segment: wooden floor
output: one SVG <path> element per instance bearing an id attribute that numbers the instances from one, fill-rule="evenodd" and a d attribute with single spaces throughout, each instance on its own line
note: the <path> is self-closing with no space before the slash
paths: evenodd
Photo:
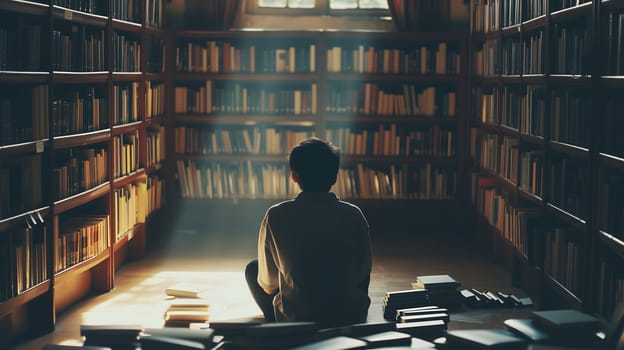
<path id="1" fill-rule="evenodd" d="M 164 242 L 160 247 L 153 247 L 147 257 L 141 260 L 128 262 L 116 274 L 114 290 L 83 300 L 58 316 L 55 331 L 42 337 L 18 344 L 9 350 L 41 349 L 45 344 L 79 345 L 83 342 L 78 332 L 80 324 L 137 324 L 146 327 L 160 327 L 163 323 L 163 315 L 167 302 L 164 291 L 166 287 L 179 282 L 189 282 L 195 285 L 211 304 L 211 319 L 218 320 L 246 317 L 260 317 L 260 311 L 251 298 L 242 272 L 247 262 L 256 256 L 256 234 L 208 233 L 179 230 L 170 235 L 169 242 Z M 369 320 L 382 320 L 381 299 L 387 291 L 410 289 L 417 275 L 440 274 L 449 274 L 461 282 L 462 288 L 509 292 L 524 296 L 523 292 L 512 287 L 510 275 L 504 268 L 494 263 L 475 245 L 467 234 L 441 235 L 420 233 L 411 235 L 396 235 L 379 234 L 373 235 L 374 260 L 370 291 L 372 302 L 369 311 Z M 504 313 L 476 310 L 454 313 L 450 327 L 466 328 L 503 327 L 502 322 L 505 318 L 526 314 L 527 310 L 511 309 Z"/>

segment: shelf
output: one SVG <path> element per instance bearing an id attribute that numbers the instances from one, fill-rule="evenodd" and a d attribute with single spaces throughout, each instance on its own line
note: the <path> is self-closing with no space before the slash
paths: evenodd
<path id="1" fill-rule="evenodd" d="M 67 148 L 84 146 L 99 143 L 108 142 L 110 139 L 111 129 L 104 129 L 86 133 L 76 134 L 61 136 L 57 136 L 53 138 L 53 147 L 55 150 L 60 149 Z"/>
<path id="2" fill-rule="evenodd" d="M 473 44 L 481 44 L 485 40 L 485 36 L 483 32 L 471 32 L 470 35 L 470 39 Z"/>
<path id="3" fill-rule="evenodd" d="M 624 1 L 622 0 L 602 0 L 601 4 L 602 8 L 613 11 L 613 10 L 617 10 L 624 9 Z"/>
<path id="4" fill-rule="evenodd" d="M 621 257 L 624 258 L 624 241 L 621 239 L 603 231 L 599 231 L 599 238 L 602 243 L 609 249 L 614 252 Z"/>
<path id="5" fill-rule="evenodd" d="M 500 129 L 502 134 L 507 136 L 518 137 L 519 133 L 518 129 L 505 125 L 500 124 L 499 129 Z"/>
<path id="6" fill-rule="evenodd" d="M 112 18 L 112 29 L 118 31 L 122 31 L 136 33 L 140 33 L 143 26 L 142 24 L 123 20 L 120 19 Z"/>
<path id="7" fill-rule="evenodd" d="M 546 76 L 543 74 L 523 74 L 521 77 L 523 83 L 530 85 L 544 85 L 546 82 Z"/>
<path id="8" fill-rule="evenodd" d="M 154 165 L 145 169 L 145 174 L 148 176 L 155 174 L 160 173 L 163 168 L 162 164 L 160 163 L 158 163 Z"/>
<path id="9" fill-rule="evenodd" d="M 383 41 L 386 43 L 390 41 L 404 41 L 406 40 L 419 42 L 428 41 L 440 42 L 441 41 L 458 41 L 465 40 L 468 38 L 460 33 L 444 32 L 416 32 L 412 33 L 408 32 L 396 32 L 359 30 L 347 31 L 343 31 L 325 30 L 328 40 L 338 40 L 343 41 L 349 39 L 371 41 Z M 388 34 L 392 34 L 389 38 Z"/>
<path id="10" fill-rule="evenodd" d="M 533 135 L 520 132 L 520 140 L 524 143 L 525 143 L 537 146 L 543 147 L 544 143 L 544 138 L 540 136 Z"/>
<path id="11" fill-rule="evenodd" d="M 592 80 L 591 76 L 587 75 L 574 75 L 558 74 L 550 75 L 550 82 L 555 85 L 574 86 L 585 86 L 590 87 Z"/>
<path id="12" fill-rule="evenodd" d="M 118 125 L 113 126 L 110 131 L 112 136 L 115 136 L 134 131 L 139 129 L 143 122 L 141 121 L 135 121 L 130 123 Z"/>
<path id="13" fill-rule="evenodd" d="M 233 40 L 242 39 L 254 39 L 258 38 L 263 39 L 282 39 L 286 38 L 307 39 L 317 39 L 320 32 L 319 30 L 302 31 L 280 30 L 254 30 L 256 29 L 246 30 L 241 30 L 216 31 L 194 30 L 173 30 L 169 31 L 173 39 L 200 39 L 213 38 L 221 40 L 229 39 Z"/>
<path id="14" fill-rule="evenodd" d="M 143 32 L 145 35 L 157 37 L 162 38 L 164 39 L 166 35 L 165 31 L 161 30 L 162 29 L 155 28 L 145 25 L 143 27 Z"/>
<path id="15" fill-rule="evenodd" d="M 372 73 L 350 73 L 328 72 L 328 82 L 344 81 L 365 82 L 377 81 L 382 82 L 410 82 L 422 84 L 425 83 L 459 83 L 463 80 L 461 75 L 433 75 L 412 74 L 400 73 L 396 74 Z"/>
<path id="16" fill-rule="evenodd" d="M 496 85 L 500 84 L 501 80 L 500 76 L 496 75 L 492 76 L 487 76 L 479 77 L 478 80 L 479 78 L 478 82 L 481 84 L 492 85 Z"/>
<path id="17" fill-rule="evenodd" d="M 0 232 L 7 231 L 17 225 L 24 225 L 26 220 L 28 220 L 29 215 L 39 212 L 44 219 L 46 219 L 49 213 L 50 207 L 47 206 L 39 208 L 33 210 L 18 214 L 11 217 L 5 218 L 0 218 Z"/>
<path id="18" fill-rule="evenodd" d="M 46 293 L 50 290 L 50 280 L 47 280 L 34 286 L 18 295 L 3 302 L 0 302 L 0 315 L 4 315 L 13 311 L 22 305 L 24 305 L 33 300 Z"/>
<path id="19" fill-rule="evenodd" d="M 517 190 L 517 185 L 509 179 L 504 176 L 499 174 L 498 177 L 500 185 L 505 189 L 511 193 L 512 192 L 514 192 L 514 194 Z"/>
<path id="20" fill-rule="evenodd" d="M 607 167 L 616 169 L 620 171 L 624 171 L 624 158 L 619 157 L 603 153 L 600 153 L 599 156 L 600 161 L 602 165 Z"/>
<path id="21" fill-rule="evenodd" d="M 592 1 L 575 6 L 563 9 L 556 11 L 551 13 L 550 18 L 553 23 L 559 23 L 576 19 L 584 17 L 590 16 L 592 12 Z"/>
<path id="22" fill-rule="evenodd" d="M 106 182 L 86 191 L 54 202 L 54 214 L 57 215 L 61 213 L 87 203 L 91 201 L 106 195 L 110 193 L 110 184 L 108 181 Z"/>
<path id="23" fill-rule="evenodd" d="M 564 300 L 566 304 L 571 306 L 573 308 L 578 309 L 582 309 L 582 301 L 575 295 L 551 276 L 544 272 L 544 281 L 546 286 L 553 292 L 560 296 Z"/>
<path id="24" fill-rule="evenodd" d="M 144 123 L 146 127 L 157 127 L 165 123 L 166 119 L 162 116 L 155 116 L 150 118 L 145 119 L 143 123 Z"/>
<path id="25" fill-rule="evenodd" d="M 130 82 L 139 81 L 143 79 L 143 73 L 139 72 L 113 72 L 112 74 L 112 78 L 113 82 Z"/>
<path id="26" fill-rule="evenodd" d="M 19 0 L 6 0 L 0 2 L 0 10 L 5 11 L 16 13 L 31 15 L 40 16 L 44 16 L 48 14 L 49 5 L 29 1 Z"/>
<path id="27" fill-rule="evenodd" d="M 105 16 L 87 13 L 63 7 L 56 5 L 52 5 L 52 15 L 54 19 L 67 21 L 73 23 L 81 24 L 98 27 L 105 27 L 109 19 Z"/>
<path id="28" fill-rule="evenodd" d="M 500 37 L 500 30 L 494 30 L 492 31 L 486 32 L 483 34 L 486 41 L 487 40 L 492 40 L 499 39 Z"/>
<path id="29" fill-rule="evenodd" d="M 553 151 L 567 155 L 571 157 L 578 158 L 585 160 L 589 159 L 590 154 L 588 149 L 583 147 L 573 145 L 561 142 L 551 140 L 550 143 L 551 148 Z"/>
<path id="30" fill-rule="evenodd" d="M 145 180 L 145 176 L 146 172 L 143 168 L 141 168 L 127 175 L 114 179 L 113 182 L 112 187 L 115 189 L 120 188 L 137 181 Z"/>
<path id="31" fill-rule="evenodd" d="M 292 115 L 288 116 L 264 115 L 253 114 L 249 115 L 207 115 L 198 114 L 194 115 L 177 115 L 175 119 L 178 124 L 222 124 L 220 125 L 235 124 L 253 126 L 264 123 L 269 123 L 279 125 L 310 126 L 314 126 L 318 119 L 318 117 L 313 115 Z"/>
<path id="32" fill-rule="evenodd" d="M 519 195 L 524 199 L 531 202 L 536 205 L 541 206 L 543 203 L 543 199 L 537 195 L 527 191 L 519 187 L 518 190 Z"/>
<path id="33" fill-rule="evenodd" d="M 123 248 L 133 239 L 135 235 L 143 229 L 144 223 L 137 223 L 130 229 L 123 233 L 123 235 L 121 239 L 114 243 L 114 248 L 113 250 L 115 253 L 119 250 Z"/>
<path id="34" fill-rule="evenodd" d="M 89 72 L 75 72 L 57 71 L 52 72 L 53 83 L 61 84 L 102 84 L 107 82 L 109 73 L 107 71 Z"/>
<path id="35" fill-rule="evenodd" d="M 624 88 L 624 76 L 602 76 L 600 79 L 601 84 L 605 87 L 608 88 Z"/>
<path id="36" fill-rule="evenodd" d="M 49 72 L 37 72 L 15 71 L 0 71 L 0 84 L 48 84 Z"/>
<path id="37" fill-rule="evenodd" d="M 587 226 L 585 220 L 581 219 L 566 211 L 557 207 L 550 203 L 546 203 L 546 207 L 549 212 L 550 213 L 555 216 L 560 220 L 568 224 L 573 227 L 577 230 L 581 232 L 585 231 Z"/>
<path id="38" fill-rule="evenodd" d="M 163 81 L 165 78 L 163 73 L 146 73 L 148 72 L 144 73 L 143 74 L 145 81 Z"/>
<path id="39" fill-rule="evenodd" d="M 226 155 L 222 154 L 215 155 L 215 154 L 200 155 L 182 154 L 176 154 L 175 157 L 176 160 L 193 161 L 200 161 L 235 162 L 247 161 L 258 162 L 263 162 L 282 163 L 286 164 L 288 161 L 288 154 L 278 155 L 271 155 L 237 154 Z"/>
<path id="40" fill-rule="evenodd" d="M 523 81 L 522 80 L 520 75 L 501 75 L 500 80 L 501 83 L 506 84 L 519 84 Z"/>
<path id="41" fill-rule="evenodd" d="M 329 122 L 338 122 L 363 123 L 391 123 L 414 124 L 457 124 L 461 119 L 454 117 L 422 116 L 370 116 L 354 114 L 334 114 L 328 113 L 325 119 Z"/>
<path id="42" fill-rule="evenodd" d="M 543 15 L 536 17 L 523 22 L 522 24 L 522 28 L 524 33 L 540 30 L 545 30 L 546 24 L 546 15 Z"/>
<path id="43" fill-rule="evenodd" d="M 501 34 L 503 37 L 518 36 L 519 36 L 522 30 L 522 28 L 520 24 L 517 24 L 506 27 L 501 28 Z"/>
<path id="44" fill-rule="evenodd" d="M 238 81 L 255 82 L 278 81 L 301 82 L 316 82 L 320 77 L 314 73 L 231 73 L 219 72 L 215 73 L 207 72 L 176 72 L 174 78 L 176 82 L 187 81 L 203 81 L 207 80 L 220 81 Z"/>
<path id="45" fill-rule="evenodd" d="M 13 157 L 24 155 L 29 155 L 43 153 L 45 149 L 49 148 L 49 139 L 43 139 L 45 140 L 40 140 L 8 145 L 0 146 L 0 159 L 4 158 Z"/>
<path id="46" fill-rule="evenodd" d="M 391 164 L 398 165 L 402 164 L 415 165 L 419 165 L 431 163 L 436 165 L 445 166 L 451 166 L 455 165 L 457 161 L 456 157 L 417 156 L 387 156 L 383 155 L 371 156 L 358 156 L 345 154 L 341 156 L 341 165 L 352 165 L 357 163 L 382 164 Z"/>
<path id="47" fill-rule="evenodd" d="M 71 266 L 66 269 L 55 274 L 55 286 L 60 285 L 64 282 L 71 279 L 72 277 L 87 271 L 98 265 L 108 259 L 109 255 L 110 249 L 106 248 L 103 252 L 96 256 L 83 261 Z"/>
<path id="48" fill-rule="evenodd" d="M 498 133 L 500 129 L 500 128 L 498 125 L 486 123 L 482 123 L 484 124 L 481 124 L 481 129 L 479 130 L 485 131 L 491 134 L 494 133 Z"/>

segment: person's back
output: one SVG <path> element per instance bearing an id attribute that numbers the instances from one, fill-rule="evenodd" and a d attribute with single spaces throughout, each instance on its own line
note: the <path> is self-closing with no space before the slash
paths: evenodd
<path id="1" fill-rule="evenodd" d="M 307 139 L 296 146 L 291 153 L 290 162 L 293 179 L 303 190 L 295 199 L 283 202 L 269 208 L 261 225 L 258 242 L 258 261 L 249 264 L 246 271 L 247 280 L 253 295 L 261 308 L 267 320 L 288 321 L 314 321 L 323 326 L 335 326 L 366 321 L 370 300 L 368 294 L 371 266 L 371 250 L 368 223 L 358 207 L 340 200 L 329 190 L 336 180 L 339 163 L 338 150 L 327 142 L 317 139 Z"/>

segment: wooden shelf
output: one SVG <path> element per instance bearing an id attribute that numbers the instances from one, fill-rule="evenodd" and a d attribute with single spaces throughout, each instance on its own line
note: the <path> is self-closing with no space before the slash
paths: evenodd
<path id="1" fill-rule="evenodd" d="M 457 161 L 456 157 L 418 156 L 411 156 L 407 157 L 403 156 L 387 156 L 383 155 L 373 156 L 359 156 L 343 154 L 341 157 L 341 165 L 350 165 L 358 163 L 362 163 L 382 165 L 387 164 L 396 164 L 421 165 L 430 163 L 435 165 L 444 166 L 450 166 L 455 165 Z"/>
<path id="2" fill-rule="evenodd" d="M 544 146 L 544 139 L 542 136 L 538 136 L 524 133 L 520 132 L 520 140 L 524 143 L 542 147 Z"/>
<path id="3" fill-rule="evenodd" d="M 624 76 L 604 76 L 600 78 L 600 81 L 603 86 L 607 88 L 612 88 L 616 89 L 620 88 L 624 88 Z"/>
<path id="4" fill-rule="evenodd" d="M 143 25 L 142 24 L 129 21 L 122 20 L 120 19 L 112 18 L 111 23 L 112 29 L 116 31 L 121 31 L 135 33 L 140 33 L 143 27 Z"/>
<path id="5" fill-rule="evenodd" d="M 107 71 L 91 72 L 74 72 L 58 71 L 54 71 L 52 74 L 53 83 L 60 84 L 103 84 L 107 82 L 109 74 Z"/>
<path id="6" fill-rule="evenodd" d="M 50 291 L 50 280 L 47 280 L 29 289 L 14 297 L 4 301 L 5 302 L 0 302 L 0 316 L 11 312 L 15 309 L 22 305 L 26 304 L 35 299 Z"/>
<path id="7" fill-rule="evenodd" d="M 5 11 L 13 13 L 17 13 L 21 14 L 37 16 L 44 16 L 48 14 L 49 5 L 44 4 L 35 2 L 20 0 L 5 0 L 0 2 L 0 11 Z"/>
<path id="8" fill-rule="evenodd" d="M 144 123 L 146 127 L 157 127 L 165 123 L 166 121 L 164 117 L 165 116 L 153 116 L 155 117 L 147 118 L 145 119 L 143 123 Z"/>
<path id="9" fill-rule="evenodd" d="M 520 187 L 519 186 L 518 191 L 519 195 L 524 199 L 538 206 L 541 206 L 543 202 L 543 199 L 539 196 L 525 190 Z"/>
<path id="10" fill-rule="evenodd" d="M 163 39 L 165 38 L 166 34 L 166 32 L 161 29 L 155 28 L 145 25 L 143 27 L 143 33 L 146 35 L 156 37 Z"/>
<path id="11" fill-rule="evenodd" d="M 115 125 L 111 128 L 110 132 L 112 136 L 116 136 L 137 130 L 142 126 L 143 122 L 141 121 L 136 121 L 128 123 L 127 124 Z"/>
<path id="12" fill-rule="evenodd" d="M 592 79 L 589 75 L 578 75 L 556 74 L 551 74 L 550 77 L 550 81 L 553 85 L 557 85 L 571 86 L 584 87 L 584 86 L 588 87 L 591 85 Z"/>
<path id="13" fill-rule="evenodd" d="M 522 28 L 520 24 L 515 24 L 510 26 L 504 27 L 501 30 L 501 35 L 504 37 L 516 36 L 520 36 L 520 35 Z"/>
<path id="14" fill-rule="evenodd" d="M 162 164 L 158 163 L 158 164 L 152 166 L 145 169 L 145 174 L 148 176 L 155 174 L 160 173 L 162 169 L 163 169 Z"/>
<path id="15" fill-rule="evenodd" d="M 88 190 L 63 199 L 54 202 L 54 214 L 57 215 L 61 213 L 80 206 L 90 202 L 96 199 L 109 194 L 110 190 L 110 184 L 108 181 Z"/>
<path id="16" fill-rule="evenodd" d="M 481 130 L 485 131 L 491 134 L 494 133 L 498 133 L 500 130 L 500 126 L 498 125 L 486 123 L 482 124 L 481 125 Z"/>
<path id="17" fill-rule="evenodd" d="M 55 136 L 52 141 L 53 147 L 55 150 L 67 148 L 84 146 L 94 144 L 107 142 L 110 140 L 111 130 L 109 129 L 100 130 L 86 133 L 68 135 L 64 136 Z"/>
<path id="18" fill-rule="evenodd" d="M 601 2 L 601 6 L 605 9 L 613 11 L 616 10 L 624 9 L 624 1 L 622 0 L 602 0 Z"/>
<path id="19" fill-rule="evenodd" d="M 560 297 L 564 300 L 566 304 L 571 305 L 571 307 L 578 309 L 582 309 L 582 301 L 575 295 L 564 286 L 548 274 L 544 273 L 544 280 L 545 284 L 549 289 Z"/>
<path id="20" fill-rule="evenodd" d="M 80 24 L 97 27 L 105 27 L 109 19 L 105 16 L 87 13 L 63 7 L 56 5 L 52 5 L 52 15 L 55 20 L 61 20 L 73 23 Z"/>
<path id="21" fill-rule="evenodd" d="M 48 84 L 49 74 L 48 72 L 38 72 L 16 71 L 0 71 L 0 84 Z"/>
<path id="22" fill-rule="evenodd" d="M 524 33 L 541 30 L 545 30 L 546 24 L 546 15 L 543 15 L 527 20 L 522 23 L 522 29 Z"/>
<path id="23" fill-rule="evenodd" d="M 518 129 L 505 125 L 501 124 L 499 127 L 500 130 L 503 135 L 511 136 L 514 137 L 518 137 L 519 133 Z"/>
<path id="24" fill-rule="evenodd" d="M 117 178 L 113 180 L 112 187 L 115 189 L 120 188 L 137 181 L 141 181 L 145 180 L 145 176 L 146 172 L 143 168 L 141 168 L 127 175 Z"/>
<path id="25" fill-rule="evenodd" d="M 528 85 L 544 85 L 546 82 L 546 76 L 543 74 L 523 74 L 521 78 L 523 83 L 527 84 Z"/>
<path id="26" fill-rule="evenodd" d="M 564 154 L 568 156 L 576 158 L 585 160 L 589 159 L 589 150 L 586 148 L 569 144 L 556 141 L 550 141 L 551 150 L 558 153 Z"/>
<path id="27" fill-rule="evenodd" d="M 244 161 L 261 162 L 282 163 L 287 164 L 288 160 L 288 154 L 278 155 L 260 155 L 238 154 L 227 155 L 221 154 L 198 155 L 184 154 L 176 154 L 175 157 L 176 160 L 202 161 L 231 162 L 239 162 Z"/>
<path id="28" fill-rule="evenodd" d="M 413 124 L 457 124 L 461 119 L 454 117 L 430 116 L 371 116 L 355 114 L 337 114 L 327 113 L 325 118 L 327 122 L 333 122 L 366 123 L 390 123 Z"/>
<path id="29" fill-rule="evenodd" d="M 113 82 L 130 82 L 139 81 L 143 79 L 143 73 L 139 72 L 112 72 L 112 78 Z"/>
<path id="30" fill-rule="evenodd" d="M 610 250 L 614 252 L 621 257 L 624 258 L 624 242 L 622 239 L 603 231 L 599 231 L 599 236 L 600 242 Z"/>
<path id="31" fill-rule="evenodd" d="M 273 114 L 269 115 L 260 115 L 256 114 L 246 115 L 218 115 L 196 114 L 194 115 L 177 115 L 175 119 L 178 124 L 208 124 L 225 125 L 229 124 L 253 126 L 264 123 L 269 123 L 279 125 L 312 126 L 318 121 L 318 117 L 313 115 L 288 115 L 282 116 Z"/>
<path id="32" fill-rule="evenodd" d="M 160 73 L 146 72 L 147 73 L 143 73 L 144 79 L 147 81 L 163 81 L 165 78 L 164 73 Z"/>
<path id="33" fill-rule="evenodd" d="M 551 13 L 551 21 L 555 23 L 560 23 L 577 19 L 584 17 L 590 16 L 592 12 L 592 3 L 591 1 L 573 7 L 567 8 L 562 9 Z"/>
<path id="34" fill-rule="evenodd" d="M 221 72 L 217 73 L 205 72 L 177 72 L 175 75 L 175 82 L 188 81 L 203 81 L 207 80 L 220 81 L 234 81 L 257 82 L 275 81 L 290 82 L 315 82 L 319 79 L 318 75 L 311 73 L 233 73 Z"/>
<path id="35" fill-rule="evenodd" d="M 515 84 L 513 85 L 521 84 L 522 82 L 522 80 L 521 75 L 517 74 L 519 75 L 501 75 L 500 78 L 500 82 L 503 84 Z"/>
<path id="36" fill-rule="evenodd" d="M 43 140 L 40 140 L 8 145 L 0 146 L 0 158 L 16 157 L 17 156 L 37 154 L 43 153 L 45 150 L 49 148 L 49 142 L 48 138 Z"/>
<path id="37" fill-rule="evenodd" d="M 546 207 L 549 213 L 559 219 L 559 220 L 564 222 L 576 229 L 576 230 L 581 232 L 585 232 L 587 227 L 586 221 L 562 209 L 561 209 L 550 203 L 546 203 Z"/>
<path id="38" fill-rule="evenodd" d="M 485 32 L 484 35 L 485 40 L 491 40 L 500 39 L 500 30 L 495 30 L 493 31 Z"/>
<path id="39" fill-rule="evenodd" d="M 72 277 L 90 270 L 106 260 L 110 258 L 110 249 L 108 248 L 103 251 L 103 252 L 96 256 L 83 261 L 71 266 L 66 269 L 55 274 L 55 285 L 60 285 L 67 281 L 71 280 Z"/>
<path id="40" fill-rule="evenodd" d="M 500 185 L 504 188 L 511 193 L 515 193 L 517 190 L 517 185 L 509 179 L 499 174 L 498 177 Z"/>
<path id="41" fill-rule="evenodd" d="M 39 212 L 44 219 L 46 219 L 49 213 L 50 207 L 46 205 L 45 207 L 37 208 L 30 211 L 25 212 L 14 215 L 10 217 L 4 218 L 0 218 L 0 234 L 11 229 L 19 225 L 23 226 L 30 215 Z"/>
<path id="42" fill-rule="evenodd" d="M 405 82 L 407 81 L 420 84 L 427 83 L 460 83 L 463 78 L 459 75 L 438 75 L 432 74 L 428 75 L 418 74 L 409 74 L 401 73 L 397 74 L 371 73 L 348 73 L 330 72 L 327 78 L 329 83 L 336 82 L 350 81 L 357 82 Z"/>
<path id="43" fill-rule="evenodd" d="M 320 32 L 319 30 L 301 31 L 281 30 L 241 30 L 216 31 L 194 30 L 174 30 L 168 31 L 173 39 L 200 39 L 213 38 L 223 40 L 241 40 L 242 37 L 249 39 L 251 38 L 256 39 L 270 40 L 273 39 L 292 39 L 296 41 L 298 39 L 308 39 L 313 40 L 317 39 Z"/>
<path id="44" fill-rule="evenodd" d="M 604 153 L 600 153 L 599 156 L 600 161 L 602 165 L 607 167 L 610 168 L 616 169 L 620 171 L 624 171 L 624 158 L 622 158 L 610 155 Z"/>

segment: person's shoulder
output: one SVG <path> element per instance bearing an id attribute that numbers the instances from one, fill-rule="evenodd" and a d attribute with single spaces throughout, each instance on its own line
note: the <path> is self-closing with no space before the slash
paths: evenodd
<path id="1" fill-rule="evenodd" d="M 290 200 L 285 200 L 274 204 L 272 205 L 267 209 L 267 213 L 269 214 L 274 212 L 278 212 L 286 209 L 294 205 L 294 199 L 288 199 Z"/>
<path id="2" fill-rule="evenodd" d="M 346 210 L 356 213 L 360 215 L 363 215 L 363 213 L 359 206 L 356 205 L 350 202 L 343 200 L 338 200 L 339 205 Z"/>

